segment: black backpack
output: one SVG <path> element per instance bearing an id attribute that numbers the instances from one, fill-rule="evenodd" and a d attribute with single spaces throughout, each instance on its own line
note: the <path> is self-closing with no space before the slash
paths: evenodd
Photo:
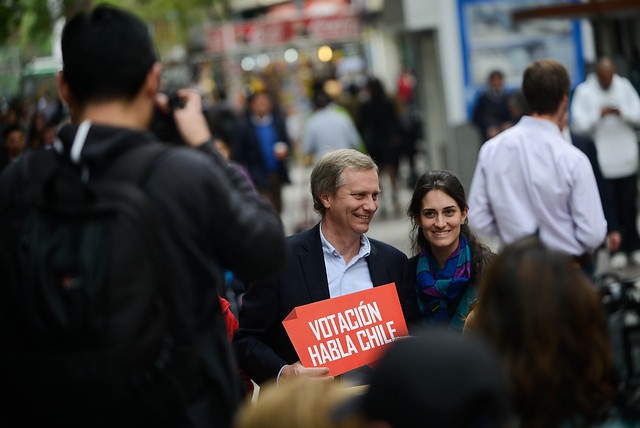
<path id="1" fill-rule="evenodd" d="M 153 208 L 141 185 L 168 147 L 153 143 L 131 149 L 119 156 L 99 180 L 87 180 L 85 169 L 53 150 L 35 151 L 29 157 L 30 184 L 23 196 L 0 214 L 0 383 L 4 399 L 0 401 L 0 425 L 5 426 L 14 417 L 19 417 L 24 426 L 40 423 L 91 426 L 179 426 L 184 422 L 185 394 L 169 369 L 172 345 L 164 302 L 167 294 L 163 256 Z"/>

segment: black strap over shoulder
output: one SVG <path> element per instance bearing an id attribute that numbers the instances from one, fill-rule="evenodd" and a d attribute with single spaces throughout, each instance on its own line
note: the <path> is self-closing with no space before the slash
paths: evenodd
<path id="1" fill-rule="evenodd" d="M 150 142 L 124 151 L 118 155 L 112 165 L 108 167 L 106 176 L 113 179 L 126 179 L 142 185 L 151 173 L 157 161 L 171 149 L 170 145 L 157 142 Z M 48 150 L 40 150 L 32 152 L 29 159 L 28 168 L 31 181 L 40 182 L 45 182 L 62 167 L 67 167 L 80 173 L 80 167 L 72 163 L 66 154 L 61 154 L 53 149 Z"/>
<path id="2" fill-rule="evenodd" d="M 113 164 L 107 170 L 106 177 L 113 179 L 126 179 L 141 185 L 145 183 L 147 179 L 154 170 L 156 164 L 172 147 L 162 143 L 148 143 L 126 151 L 116 158 Z"/>
<path id="3" fill-rule="evenodd" d="M 30 184 L 24 195 L 24 199 L 34 206 L 46 206 L 63 211 L 85 203 L 92 198 L 91 190 L 88 182 L 82 179 L 83 167 L 73 163 L 67 155 L 59 153 L 55 150 L 40 150 L 32 153 L 27 164 L 30 177 Z M 157 163 L 169 150 L 171 146 L 160 143 L 148 143 L 121 152 L 106 168 L 106 174 L 99 177 L 95 182 L 100 182 L 104 180 L 123 180 L 142 186 L 154 170 Z"/>
<path id="4" fill-rule="evenodd" d="M 27 169 L 29 177 L 29 185 L 25 190 L 21 198 L 35 205 L 41 205 L 48 198 L 44 195 L 47 191 L 44 187 L 46 183 L 50 181 L 57 173 L 63 169 L 66 163 L 63 156 L 53 149 L 39 150 L 31 152 L 27 164 Z"/>

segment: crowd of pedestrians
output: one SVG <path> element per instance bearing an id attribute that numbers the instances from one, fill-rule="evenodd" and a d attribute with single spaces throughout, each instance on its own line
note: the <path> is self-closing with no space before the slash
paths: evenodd
<path id="1" fill-rule="evenodd" d="M 314 112 L 306 121 L 300 146 L 291 138 L 276 94 L 258 90 L 248 98 L 246 112 L 238 115 L 222 102 L 205 111 L 200 93 L 184 88 L 171 97 L 161 94 L 161 66 L 146 25 L 132 14 L 103 4 L 68 21 L 62 34 L 63 68 L 57 79 L 60 102 L 35 103 L 25 119 L 17 107 L 8 110 L 3 122 L 0 197 L 0 351 L 1 424 L 88 426 L 248 427 L 634 427 L 640 419 L 634 336 L 624 329 L 621 344 L 611 341 L 601 294 L 594 284 L 593 253 L 603 245 L 623 262 L 640 262 L 636 215 L 638 153 L 633 126 L 640 124 L 640 98 L 605 57 L 571 100 L 569 74 L 560 62 L 550 59 L 535 60 L 525 70 L 519 95 L 527 102 L 516 120 L 498 70 L 490 75 L 491 90 L 480 98 L 474 117 L 485 136 L 467 199 L 462 182 L 450 170 L 411 171 L 412 196 L 406 210 L 412 255 L 367 236 L 380 202 L 384 176 L 388 173 L 393 211 L 402 211 L 396 192 L 399 156 L 412 156 L 418 134 L 410 115 L 415 79 L 406 68 L 399 80 L 399 109 L 376 78 L 369 79 L 363 102 L 344 103 L 321 81 L 314 86 Z M 391 342 L 379 359 L 334 377 L 327 367 L 306 367 L 282 321 L 297 307 L 374 289 L 392 283 L 410 336 Z M 289 180 L 287 163 L 298 150 L 311 157 L 310 198 L 318 221 L 286 238 L 282 222 L 282 188 Z M 169 121 L 179 141 L 161 141 L 149 128 L 154 120 Z M 493 234 L 501 243 L 494 252 L 482 241 Z M 256 401 L 252 387 L 260 385 Z"/>

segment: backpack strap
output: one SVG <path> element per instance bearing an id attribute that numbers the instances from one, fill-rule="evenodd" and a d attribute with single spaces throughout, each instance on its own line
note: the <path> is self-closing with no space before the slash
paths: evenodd
<path id="1" fill-rule="evenodd" d="M 159 161 L 172 147 L 166 144 L 153 142 L 125 151 L 118 156 L 113 163 L 107 170 L 105 177 L 112 179 L 125 179 L 136 183 L 139 185 L 143 185 L 154 170 Z"/>
<path id="2" fill-rule="evenodd" d="M 157 158 L 168 150 L 168 146 L 154 143 L 152 144 L 144 144 L 135 148 L 122 151 L 115 159 L 111 165 L 107 167 L 107 172 L 106 177 L 113 179 L 124 179 L 142 185 L 152 171 Z M 89 171 L 82 161 L 81 155 L 90 129 L 92 124 L 90 120 L 85 120 L 79 124 L 72 144 L 69 153 L 69 159 L 73 164 L 78 165 L 81 169 L 81 178 L 84 183 L 89 182 Z"/>
<path id="3" fill-rule="evenodd" d="M 167 319 L 169 333 L 154 367 L 139 373 L 133 373 L 130 380 L 135 387 L 148 403 L 169 402 L 176 399 L 174 389 L 179 390 L 181 399 L 187 400 L 204 387 L 204 382 L 197 365 L 201 340 L 191 345 L 177 344 L 171 334 L 171 325 L 177 325 L 176 316 L 168 307 L 171 300 L 170 285 L 167 281 L 167 277 L 162 273 L 156 285 Z M 143 193 L 146 193 L 142 187 L 160 162 L 173 146 L 157 142 L 149 142 L 124 151 L 118 155 L 102 177 L 98 181 L 122 180 L 137 185 Z M 173 379 L 174 385 L 166 390 L 156 391 L 145 386 L 149 383 L 149 379 Z M 159 240 L 154 250 L 150 249 L 150 256 L 157 260 L 164 261 L 165 254 Z M 155 216 L 151 215 L 148 220 L 154 229 L 159 228 Z M 159 268 L 164 269 L 164 263 Z M 177 376 L 179 380 L 174 379 L 173 376 Z M 167 368 L 172 374 L 166 372 Z"/>
<path id="4" fill-rule="evenodd" d="M 29 157 L 27 163 L 27 168 L 30 182 L 43 183 L 55 173 L 60 166 L 61 162 L 59 153 L 53 149 L 46 149 L 44 150 L 35 150 L 29 153 Z"/>
<path id="5" fill-rule="evenodd" d="M 122 153 L 109 168 L 106 173 L 105 178 L 110 179 L 122 179 L 131 180 L 142 186 L 153 172 L 156 166 L 174 146 L 166 143 L 148 143 Z M 168 357 L 172 365 L 177 365 L 183 391 L 187 397 L 193 397 L 201 392 L 210 381 L 202 372 L 200 358 L 201 350 L 205 342 L 204 337 L 201 336 L 189 344 L 177 343 L 170 339 L 162 355 Z M 170 299 L 169 284 L 163 280 L 158 287 L 162 300 L 166 306 Z M 170 324 L 176 325 L 175 315 L 167 311 L 167 319 Z M 224 332 L 223 325 L 216 325 L 216 330 Z M 223 322 L 223 318 L 219 315 L 215 322 Z M 218 349 L 220 355 L 224 355 L 224 349 Z M 227 400 L 226 396 L 220 396 L 219 400 Z M 242 394 L 234 390 L 235 397 Z M 217 389 L 220 385 L 214 385 L 213 389 Z M 232 384 L 231 388 L 237 386 Z M 227 340 L 224 336 L 222 340 Z"/>

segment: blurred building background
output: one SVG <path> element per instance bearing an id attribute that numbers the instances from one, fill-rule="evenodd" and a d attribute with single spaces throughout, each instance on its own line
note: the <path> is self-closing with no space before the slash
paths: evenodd
<path id="1" fill-rule="evenodd" d="M 421 120 L 424 131 L 419 145 L 429 167 L 445 168 L 456 172 L 468 186 L 481 140 L 469 122 L 475 100 L 485 88 L 488 73 L 495 68 L 503 71 L 507 89 L 513 91 L 519 87 L 523 70 L 530 61 L 544 57 L 554 57 L 568 66 L 574 87 L 582 81 L 600 55 L 610 55 L 621 73 L 640 88 L 640 0 L 581 1 L 523 0 L 190 0 L 167 2 L 112 0 L 113 4 L 132 9 L 151 25 L 165 66 L 165 86 L 198 86 L 211 104 L 223 97 L 240 109 L 251 91 L 266 88 L 276 95 L 281 106 L 290 117 L 291 134 L 296 137 L 302 122 L 311 109 L 309 98 L 313 82 L 324 77 L 340 81 L 342 89 L 363 86 L 368 76 L 381 78 L 389 95 L 397 95 L 399 78 L 403 72 L 412 76 L 411 103 Z M 3 36 L 4 46 L 0 46 L 0 94 L 5 101 L 16 96 L 28 100 L 54 91 L 52 76 L 61 63 L 57 41 L 64 18 L 76 10 L 91 7 L 91 0 L 49 0 L 45 2 L 24 2 L 8 0 L 0 7 L 24 15 L 27 3 L 44 4 L 32 13 L 29 23 L 34 34 L 48 34 L 49 40 L 36 49 L 16 15 L 6 26 L 5 33 L 13 28 L 18 35 Z M 41 16 L 50 13 L 49 20 Z"/>

